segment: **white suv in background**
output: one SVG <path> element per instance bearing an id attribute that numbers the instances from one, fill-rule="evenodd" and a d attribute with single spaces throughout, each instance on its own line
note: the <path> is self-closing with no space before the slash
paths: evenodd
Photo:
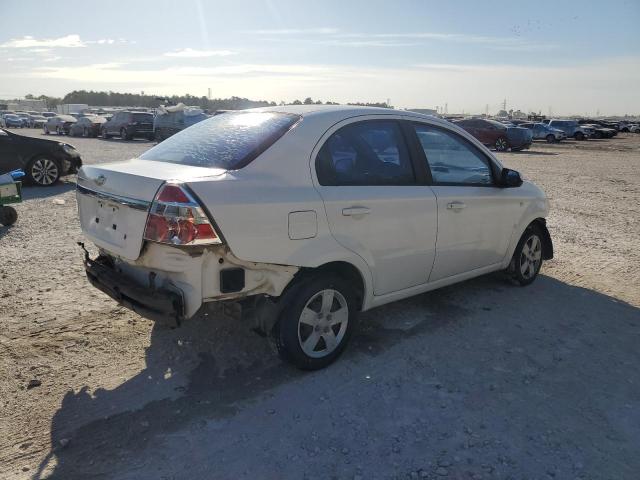
<path id="1" fill-rule="evenodd" d="M 522 286 L 535 280 L 543 260 L 553 258 L 552 244 L 545 222 L 549 204 L 541 190 L 504 166 L 481 144 L 453 123 L 409 112 L 359 107 L 314 105 L 277 107 L 226 113 L 198 123 L 150 149 L 139 158 L 117 163 L 83 166 L 78 176 L 77 198 L 83 234 L 100 248 L 96 259 L 85 256 L 86 273 L 94 285 L 124 305 L 149 318 L 183 321 L 194 315 L 204 303 L 218 301 L 242 302 L 258 328 L 274 336 L 281 356 L 303 369 L 323 368 L 341 353 L 354 329 L 357 312 L 494 271 L 505 270 Z"/>

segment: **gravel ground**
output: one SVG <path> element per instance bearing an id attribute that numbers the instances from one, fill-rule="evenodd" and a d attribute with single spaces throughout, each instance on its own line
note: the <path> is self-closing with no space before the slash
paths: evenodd
<path id="1" fill-rule="evenodd" d="M 16 226 L 0 230 L 0 478 L 196 479 L 286 478 L 385 479 L 390 478 L 513 479 L 637 479 L 640 468 L 640 388 L 638 375 L 640 327 L 640 135 L 623 134 L 611 140 L 534 145 L 529 152 L 500 154 L 506 165 L 515 168 L 544 188 L 551 200 L 550 226 L 557 257 L 544 265 L 541 277 L 528 288 L 513 287 L 499 275 L 490 275 L 363 313 L 360 333 L 340 361 L 326 370 L 305 374 L 280 363 L 267 343 L 242 324 L 210 310 L 175 330 L 156 325 L 120 307 L 86 282 L 76 241 L 82 240 L 76 213 L 73 177 L 50 189 L 27 188 Z M 149 148 L 150 142 L 70 138 L 88 163 L 127 159 Z M 21 132 L 39 137 L 39 130 Z"/>

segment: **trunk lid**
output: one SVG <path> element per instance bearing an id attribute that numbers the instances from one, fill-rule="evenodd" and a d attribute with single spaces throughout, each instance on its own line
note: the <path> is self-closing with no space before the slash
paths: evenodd
<path id="1" fill-rule="evenodd" d="M 77 199 L 80 221 L 83 232 L 93 243 L 111 253 L 129 260 L 135 260 L 139 257 L 143 241 L 143 236 L 149 209 L 158 190 L 163 183 L 169 180 L 185 182 L 206 177 L 216 177 L 224 174 L 226 170 L 211 168 L 197 167 L 171 163 L 135 159 L 123 162 L 83 166 L 78 174 L 77 185 Z"/>

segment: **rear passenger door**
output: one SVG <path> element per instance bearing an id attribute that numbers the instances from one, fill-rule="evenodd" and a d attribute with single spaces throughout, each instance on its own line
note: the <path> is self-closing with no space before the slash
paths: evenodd
<path id="1" fill-rule="evenodd" d="M 517 194 L 517 188 L 509 189 L 499 187 L 496 182 L 497 168 L 486 154 L 458 133 L 444 128 L 420 123 L 413 123 L 413 129 L 421 147 L 431 180 L 431 187 L 437 197 L 438 213 L 438 235 L 435 261 L 430 277 L 431 282 L 436 281 L 499 263 L 504 259 L 515 223 L 521 208 L 513 196 Z"/>
<path id="2" fill-rule="evenodd" d="M 320 142 L 315 160 L 316 186 L 323 200 L 331 233 L 340 244 L 363 258 L 371 270 L 375 295 L 382 295 L 426 283 L 434 260 L 437 229 L 437 212 L 436 199 L 429 186 L 419 181 L 400 121 L 371 119 L 345 123 L 332 128 Z"/>

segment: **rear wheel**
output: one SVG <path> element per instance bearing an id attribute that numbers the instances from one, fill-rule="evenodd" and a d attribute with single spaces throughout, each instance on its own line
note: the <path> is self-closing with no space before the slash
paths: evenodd
<path id="1" fill-rule="evenodd" d="M 523 234 L 515 250 L 508 272 L 514 281 L 523 286 L 528 285 L 534 281 L 540 270 L 543 262 L 542 255 L 542 236 L 538 228 L 534 226 L 530 226 Z"/>
<path id="2" fill-rule="evenodd" d="M 13 207 L 7 206 L 0 206 L 0 224 L 7 226 L 13 225 L 17 220 L 18 215 L 16 211 Z"/>
<path id="3" fill-rule="evenodd" d="M 58 181 L 61 175 L 61 170 L 57 162 L 49 158 L 43 157 L 38 157 L 38 158 L 31 160 L 28 165 L 26 174 L 28 179 L 33 183 L 39 186 L 49 186 Z"/>
<path id="4" fill-rule="evenodd" d="M 554 143 L 555 141 L 556 140 L 554 135 L 550 134 L 546 136 L 546 139 L 548 143 Z"/>
<path id="5" fill-rule="evenodd" d="M 575 139 L 581 141 L 585 139 L 585 137 L 583 133 L 581 132 L 576 132 L 574 136 Z"/>
<path id="6" fill-rule="evenodd" d="M 507 139 L 503 137 L 499 137 L 495 142 L 494 146 L 497 151 L 506 151 L 508 148 L 508 143 Z"/>
<path id="7" fill-rule="evenodd" d="M 127 132 L 126 128 L 122 128 L 120 132 L 120 136 L 122 140 L 132 140 L 133 137 Z"/>
<path id="8" fill-rule="evenodd" d="M 302 369 L 313 370 L 322 368 L 333 362 L 344 350 L 355 327 L 357 307 L 356 297 L 350 285 L 340 277 L 326 274 L 301 280 L 299 285 L 293 287 L 284 300 L 288 303 L 280 315 L 274 331 L 278 351 L 282 359 Z"/>

